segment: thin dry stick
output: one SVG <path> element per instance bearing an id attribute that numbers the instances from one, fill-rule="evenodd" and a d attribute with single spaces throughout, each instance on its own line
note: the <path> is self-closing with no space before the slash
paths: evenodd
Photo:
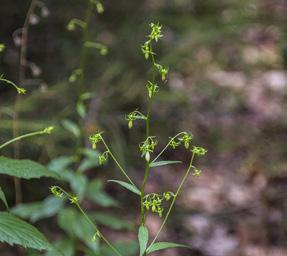
<path id="1" fill-rule="evenodd" d="M 27 53 L 28 34 L 29 24 L 30 17 L 33 13 L 37 3 L 37 0 L 32 0 L 29 8 L 25 18 L 24 24 L 22 29 L 21 38 L 20 54 L 19 67 L 19 84 L 22 88 L 25 78 L 25 72 L 27 61 L 26 59 Z M 13 137 L 18 137 L 19 135 L 19 112 L 21 100 L 21 95 L 17 95 L 14 107 L 14 112 L 13 129 Z M 14 180 L 15 191 L 16 197 L 16 204 L 18 204 L 22 202 L 22 194 L 21 183 L 19 179 L 15 177 Z M 18 140 L 14 145 L 14 156 L 15 158 L 19 158 L 19 152 L 20 144 Z"/>

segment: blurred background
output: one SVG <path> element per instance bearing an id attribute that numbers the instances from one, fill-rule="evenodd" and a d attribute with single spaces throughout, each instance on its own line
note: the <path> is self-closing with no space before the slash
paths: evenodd
<path id="1" fill-rule="evenodd" d="M 136 231 L 133 224 L 138 220 L 139 206 L 135 205 L 135 196 L 113 184 L 107 183 L 108 178 L 122 178 L 111 160 L 103 167 L 98 166 L 97 151 L 92 152 L 87 137 L 94 132 L 102 129 L 115 154 L 138 184 L 143 180 L 143 162 L 137 149 L 144 136 L 144 126 L 139 122 L 129 131 L 124 116 L 135 109 L 145 111 L 145 85 L 150 76 L 150 65 L 145 61 L 140 49 L 149 31 L 148 24 L 157 21 L 163 24 L 163 38 L 155 48 L 158 62 L 169 67 L 168 82 L 163 84 L 153 106 L 151 133 L 158 136 L 158 149 L 166 144 L 169 137 L 183 130 L 192 132 L 195 144 L 203 146 L 209 153 L 195 163 L 203 171 L 200 177 L 190 177 L 161 236 L 161 240 L 189 244 L 192 249 L 168 250 L 159 254 L 165 256 L 280 256 L 287 255 L 287 218 L 287 150 L 286 146 L 287 132 L 287 2 L 283 0 L 204 0 L 127 0 L 117 1 L 105 0 L 103 4 L 105 11 L 100 15 L 94 10 L 91 14 L 88 31 L 88 39 L 108 48 L 108 52 L 87 48 L 85 54 L 83 89 L 80 94 L 71 77 L 80 66 L 83 53 L 83 35 L 80 27 L 72 31 L 67 31 L 67 25 L 72 18 L 85 19 L 89 1 L 72 1 L 46 0 L 35 5 L 28 17 L 28 28 L 26 65 L 19 65 L 20 54 L 23 49 L 21 30 L 32 1 L 1 0 L 0 17 L 0 42 L 6 45 L 5 51 L 0 57 L 0 73 L 28 90 L 26 95 L 17 97 L 14 89 L 2 83 L 0 89 L 0 141 L 4 142 L 15 135 L 15 121 L 18 134 L 39 130 L 51 125 L 55 126 L 55 131 L 50 137 L 38 137 L 23 141 L 18 145 L 18 149 L 11 147 L 1 153 L 8 157 L 29 158 L 46 165 L 54 171 L 66 170 L 65 181 L 60 184 L 82 198 L 82 204 L 91 214 L 98 225 L 103 228 L 105 234 L 124 248 L 126 255 L 136 255 Z M 42 179 L 21 182 L 22 197 L 16 205 L 13 179 L 6 176 L 0 176 L 0 184 L 5 192 L 14 213 L 35 223 L 43 233 L 68 255 L 112 255 L 100 242 L 92 244 L 89 239 L 90 229 L 83 223 L 72 225 L 80 220 L 76 211 L 67 203 L 56 201 L 49 196 L 49 188 L 55 181 Z M 184 170 L 184 166 L 153 168 L 146 192 L 175 191 Z M 1 255 L 40 255 L 36 252 L 0 244 Z M 188 156 L 184 150 L 169 150 L 164 158 L 183 161 L 187 164 Z M 162 221 L 158 216 L 150 214 L 147 223 L 153 236 Z"/>

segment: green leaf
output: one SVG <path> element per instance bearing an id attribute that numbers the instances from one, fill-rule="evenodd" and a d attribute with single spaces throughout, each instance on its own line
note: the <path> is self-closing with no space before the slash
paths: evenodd
<path id="1" fill-rule="evenodd" d="M 53 243 L 55 248 L 54 250 L 50 251 L 49 251 L 44 255 L 47 256 L 74 256 L 75 254 L 75 244 L 73 240 L 67 239 L 60 239 Z"/>
<path id="2" fill-rule="evenodd" d="M 125 229 L 128 230 L 132 230 L 133 226 L 132 223 L 131 223 L 116 216 L 105 213 L 93 213 L 95 214 L 91 214 L 91 218 L 98 224 L 99 224 L 103 225 L 112 229 L 119 230 Z"/>
<path id="3" fill-rule="evenodd" d="M 135 186 L 129 183 L 117 180 L 108 180 L 108 182 L 113 182 L 118 184 L 129 190 L 134 193 L 138 195 L 141 195 L 141 193 L 139 189 Z"/>
<path id="4" fill-rule="evenodd" d="M 169 242 L 158 242 L 156 243 L 155 243 L 147 249 L 147 252 L 148 254 L 156 251 L 161 250 L 172 248 L 180 247 L 184 247 L 188 248 L 188 246 L 180 244 L 173 243 Z"/>
<path id="5" fill-rule="evenodd" d="M 8 204 L 4 193 L 1 187 L 0 188 L 0 200 L 3 202 L 7 209 L 8 209 Z"/>
<path id="6" fill-rule="evenodd" d="M 158 161 L 156 162 L 151 162 L 149 166 L 152 168 L 153 167 L 157 167 L 167 165 L 182 163 L 181 161 Z"/>
<path id="7" fill-rule="evenodd" d="M 70 120 L 66 120 L 68 119 L 62 121 L 62 123 L 63 127 L 68 131 L 72 133 L 75 137 L 79 137 L 80 135 L 80 129 L 77 124 L 76 124 Z"/>
<path id="8" fill-rule="evenodd" d="M 42 165 L 33 161 L 25 159 L 24 160 L 20 160 L 12 159 L 1 156 L 0 159 L 0 174 L 4 174 L 20 178 L 27 179 L 45 177 L 50 177 L 59 179 L 60 177 L 55 173 L 51 171 Z"/>
<path id="9" fill-rule="evenodd" d="M 52 246 L 44 236 L 43 234 L 38 231 L 35 227 L 11 214 L 6 212 L 0 212 L 0 242 L 5 242 L 11 245 L 18 245 L 39 250 L 51 250 Z"/>
<path id="10" fill-rule="evenodd" d="M 141 225 L 139 229 L 138 236 L 139 243 L 140 249 L 140 256 L 144 255 L 144 253 L 145 253 L 148 241 L 148 230 L 145 226 Z"/>
<path id="11" fill-rule="evenodd" d="M 101 181 L 102 180 L 96 179 L 92 181 L 87 185 L 86 194 L 87 198 L 88 198 L 91 200 L 104 207 L 107 207 L 118 206 L 119 204 L 116 200 L 103 191 L 103 185 Z"/>
<path id="12" fill-rule="evenodd" d="M 83 215 L 76 210 L 72 208 L 64 208 L 58 215 L 58 223 L 60 227 L 68 233 L 71 237 L 75 237 L 75 236 L 85 243 L 88 247 L 94 251 L 98 250 L 99 245 L 98 241 L 93 241 L 93 237 L 95 233 L 96 232 L 94 228 L 87 220 Z"/>
<path id="13" fill-rule="evenodd" d="M 12 213 L 22 218 L 28 219 L 33 222 L 37 221 L 41 219 L 53 216 L 60 211 L 64 203 L 65 202 L 61 199 L 57 198 L 53 196 L 49 196 L 51 197 L 47 197 L 44 201 L 26 204 L 20 204 L 13 208 L 11 210 Z"/>

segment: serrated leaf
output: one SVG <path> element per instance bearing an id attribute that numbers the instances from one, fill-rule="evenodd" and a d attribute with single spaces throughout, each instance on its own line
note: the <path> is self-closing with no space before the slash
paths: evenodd
<path id="1" fill-rule="evenodd" d="M 152 168 L 153 167 L 157 167 L 167 165 L 182 163 L 181 161 L 158 161 L 156 162 L 151 162 L 149 166 Z"/>
<path id="2" fill-rule="evenodd" d="M 51 250 L 52 246 L 42 233 L 39 232 L 35 227 L 28 223 L 9 213 L 5 212 L 0 212 L 0 242 L 5 242 L 11 245 L 18 245 L 39 250 Z"/>
<path id="3" fill-rule="evenodd" d="M 138 232 L 138 237 L 140 249 L 140 256 L 143 256 L 146 250 L 147 245 L 148 241 L 148 230 L 145 226 L 141 225 Z"/>
<path id="4" fill-rule="evenodd" d="M 37 221 L 41 219 L 46 218 L 53 216 L 60 211 L 64 203 L 63 199 L 56 198 L 53 196 L 49 196 L 44 200 L 40 202 L 31 203 L 27 204 L 20 204 L 13 208 L 11 210 L 12 213 L 22 218 L 28 219 L 33 222 Z"/>
<path id="5" fill-rule="evenodd" d="M 8 209 L 8 204 L 4 193 L 1 187 L 0 188 L 0 200 L 3 202 L 7 209 Z"/>
<path id="6" fill-rule="evenodd" d="M 155 243 L 147 249 L 147 252 L 148 254 L 156 251 L 167 249 L 179 247 L 188 247 L 188 246 L 180 244 L 168 242 L 159 242 Z"/>
<path id="7" fill-rule="evenodd" d="M 62 123 L 63 127 L 70 132 L 76 137 L 79 137 L 80 135 L 80 129 L 77 124 L 73 122 L 70 120 L 66 120 L 68 119 L 62 121 Z"/>
<path id="8" fill-rule="evenodd" d="M 129 183 L 117 180 L 108 180 L 108 182 L 113 182 L 118 184 L 129 190 L 134 193 L 138 195 L 141 195 L 141 193 L 139 189 L 135 186 Z"/>
<path id="9" fill-rule="evenodd" d="M 4 174 L 20 178 L 27 179 L 45 177 L 57 178 L 58 179 L 60 178 L 56 173 L 51 171 L 44 166 L 40 164 L 30 160 L 26 159 L 22 160 L 12 159 L 1 156 L 0 159 L 0 174 Z"/>

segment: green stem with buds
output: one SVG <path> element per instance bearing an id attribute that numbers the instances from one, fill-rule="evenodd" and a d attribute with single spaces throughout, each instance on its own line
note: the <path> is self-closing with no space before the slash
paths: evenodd
<path id="1" fill-rule="evenodd" d="M 50 134 L 53 128 L 51 127 L 45 129 L 44 130 L 33 132 L 23 135 L 20 136 L 12 139 L 13 140 L 10 140 L 1 145 L 0 146 L 0 150 L 12 143 L 13 143 L 22 139 L 34 136 L 46 134 Z"/>
<path id="2" fill-rule="evenodd" d="M 155 243 L 158 237 L 166 223 L 172 210 L 176 200 L 179 195 L 186 180 L 189 175 L 191 170 L 192 170 L 193 166 L 193 162 L 194 160 L 195 154 L 193 153 L 188 167 L 184 175 L 176 192 L 174 197 L 173 198 L 167 213 L 155 237 L 149 246 L 147 250 Z"/>
<path id="3" fill-rule="evenodd" d="M 75 204 L 78 209 L 89 223 L 95 230 L 96 231 L 96 235 L 104 241 L 117 256 L 122 256 L 122 255 L 108 240 L 100 231 L 97 227 L 93 222 L 82 208 L 79 203 L 77 197 L 71 195 L 63 189 L 62 188 L 57 186 L 53 186 L 51 189 L 51 190 L 56 197 L 62 197 L 62 193 L 63 194 L 69 199 L 72 204 Z M 54 193 L 53 190 L 55 191 L 55 190 L 59 192 Z"/>
<path id="4" fill-rule="evenodd" d="M 123 168 L 117 160 L 116 158 L 111 151 L 109 147 L 102 136 L 101 135 L 101 139 L 106 149 L 111 157 L 114 161 L 116 165 L 117 165 L 119 169 L 129 182 L 134 186 L 135 186 L 135 185 L 131 179 Z"/>

